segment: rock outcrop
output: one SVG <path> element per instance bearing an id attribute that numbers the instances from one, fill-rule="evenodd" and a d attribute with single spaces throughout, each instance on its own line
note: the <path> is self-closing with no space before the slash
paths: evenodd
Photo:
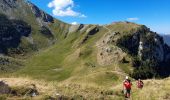
<path id="1" fill-rule="evenodd" d="M 0 94 L 6 94 L 10 93 L 10 87 L 2 81 L 0 81 Z"/>
<path id="2" fill-rule="evenodd" d="M 150 30 L 150 29 L 144 26 L 142 26 L 134 33 L 128 34 L 123 36 L 118 39 L 117 44 L 119 46 L 126 50 L 129 53 L 133 55 L 139 56 L 139 58 L 143 61 L 147 61 L 153 60 L 159 63 L 166 61 L 168 58 L 167 56 L 169 52 L 168 49 L 169 48 L 164 42 L 163 38 L 156 33 L 151 31 Z"/>
<path id="3" fill-rule="evenodd" d="M 7 16 L 0 14 L 0 53 L 7 53 L 7 49 L 10 48 L 14 48 L 18 47 L 18 46 L 20 43 L 21 37 L 24 36 L 29 36 L 29 35 L 31 32 L 31 28 L 28 24 L 23 21 L 19 20 L 11 20 L 7 18 Z"/>
<path id="4" fill-rule="evenodd" d="M 135 69 L 133 72 L 132 77 L 137 78 L 150 78 L 158 76 L 162 76 L 165 77 L 169 75 L 170 71 L 169 65 L 170 65 L 169 60 L 170 62 L 170 47 L 164 42 L 163 37 L 159 36 L 157 33 L 150 31 L 150 29 L 145 26 L 141 26 L 136 32 L 132 33 L 127 33 L 126 35 L 120 36 L 118 40 L 116 41 L 116 45 L 126 52 L 126 53 L 130 54 L 133 58 L 132 62 L 132 66 L 136 68 Z"/>
<path id="5" fill-rule="evenodd" d="M 12 8 L 15 8 L 17 6 L 16 1 L 18 0 L 1 0 L 0 3 L 0 5 L 1 9 L 6 11 Z"/>
<path id="6" fill-rule="evenodd" d="M 47 22 L 51 22 L 51 24 L 54 20 L 54 18 L 50 15 L 41 10 L 36 6 L 30 2 L 28 2 L 29 7 L 30 6 L 33 13 L 36 17 L 41 19 L 42 21 Z"/>

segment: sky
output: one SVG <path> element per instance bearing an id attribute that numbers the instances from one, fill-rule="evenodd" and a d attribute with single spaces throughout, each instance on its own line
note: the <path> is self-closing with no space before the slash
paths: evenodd
<path id="1" fill-rule="evenodd" d="M 170 0 L 28 0 L 30 1 L 49 14 L 56 18 L 65 22 L 75 24 L 79 23 L 88 24 L 109 24 L 113 22 L 122 21 L 127 21 L 134 22 L 139 24 L 143 24 L 149 27 L 153 31 L 163 34 L 170 34 Z"/>

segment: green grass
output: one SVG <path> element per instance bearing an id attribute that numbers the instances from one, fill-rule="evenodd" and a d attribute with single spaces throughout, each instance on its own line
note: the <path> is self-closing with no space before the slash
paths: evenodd
<path id="1" fill-rule="evenodd" d="M 100 31 L 97 33 L 93 35 L 89 35 L 89 36 L 86 42 L 82 44 L 80 44 L 83 38 L 86 37 L 87 33 L 86 32 L 80 33 L 82 32 L 75 32 L 67 34 L 64 30 L 68 28 L 70 26 L 57 20 L 52 24 L 49 24 L 49 26 L 52 30 L 54 34 L 54 36 L 57 40 L 55 44 L 51 46 L 48 46 L 48 39 L 42 35 L 37 32 L 39 32 L 37 29 L 33 31 L 32 37 L 36 40 L 35 41 L 37 48 L 44 48 L 34 53 L 29 53 L 29 54 L 33 55 L 28 57 L 30 58 L 25 59 L 24 63 L 24 67 L 17 71 L 13 73 L 12 74 L 12 75 L 20 77 L 29 77 L 37 79 L 41 79 L 49 81 L 67 82 L 70 83 L 74 82 L 77 83 L 93 84 L 97 86 L 108 87 L 121 81 L 123 76 L 117 74 L 113 72 L 116 66 L 114 63 L 112 65 L 104 66 L 99 65 L 96 58 L 97 52 L 96 42 L 108 32 L 105 28 L 101 27 L 98 26 Z M 129 72 L 129 64 L 123 64 L 118 66 L 119 67 L 125 72 Z M 28 45 L 27 41 L 23 40 L 23 45 L 27 46 Z M 90 24 L 89 28 L 95 26 L 91 25 Z M 116 28 L 119 26 L 120 28 L 119 24 Z M 63 30 L 61 29 L 64 28 Z"/>
<path id="2" fill-rule="evenodd" d="M 50 39 L 42 35 L 39 31 L 41 27 L 37 21 L 36 17 L 33 14 L 31 10 L 28 6 L 24 4 L 22 9 L 17 8 L 18 12 L 16 12 L 15 16 L 22 19 L 32 26 L 32 32 L 30 36 L 34 39 L 33 40 L 34 44 L 33 45 L 28 42 L 26 38 L 22 38 L 20 46 L 21 47 L 26 51 L 26 55 L 25 56 L 30 58 L 25 59 L 24 57 L 24 67 L 16 72 L 13 73 L 13 75 L 20 76 L 29 76 L 38 79 L 42 79 L 52 81 L 65 81 L 70 79 L 73 78 L 73 80 L 81 82 L 82 81 L 84 81 L 84 75 L 90 75 L 87 78 L 88 81 L 95 84 L 101 85 L 105 84 L 101 82 L 106 82 L 110 84 L 111 84 L 112 80 L 112 78 L 115 78 L 115 81 L 119 80 L 119 76 L 118 76 L 114 73 L 108 72 L 108 69 L 113 70 L 115 66 L 112 65 L 108 66 L 100 66 L 97 62 L 97 57 L 96 59 L 97 52 L 96 43 L 104 34 L 108 32 L 108 30 L 107 30 L 101 26 L 93 25 L 88 25 L 87 29 L 93 29 L 94 27 L 98 27 L 100 31 L 97 33 L 93 35 L 89 35 L 87 41 L 86 41 L 82 44 L 83 39 L 89 34 L 85 31 L 81 32 L 80 31 L 71 33 L 67 33 L 70 25 L 65 23 L 58 20 L 54 20 L 54 23 L 48 23 L 47 25 L 50 29 L 52 32 L 54 36 L 54 40 L 56 40 L 56 43 L 54 45 L 50 45 L 49 40 L 50 42 Z M 131 29 L 131 27 L 136 27 L 136 25 L 131 23 L 129 24 L 118 23 L 115 25 L 111 25 L 107 27 L 111 29 L 111 30 L 116 31 L 122 31 L 122 28 L 127 31 Z M 80 48 L 80 53 L 77 54 L 78 57 L 76 59 L 72 53 L 73 53 Z M 28 13 L 26 14 L 25 14 L 23 18 L 22 18 L 21 14 L 23 9 Z M 93 78 L 90 76 L 94 74 Z M 81 79 L 79 80 L 75 79 L 77 78 Z M 19 57 L 20 59 L 23 57 Z M 110 73 L 108 74 L 105 73 Z"/>
<path id="3" fill-rule="evenodd" d="M 110 65 L 106 66 L 102 66 L 98 64 L 96 56 L 97 52 L 96 42 L 108 31 L 100 27 L 100 31 L 94 35 L 89 36 L 86 42 L 82 44 L 80 44 L 82 40 L 87 34 L 85 33 L 76 32 L 68 34 L 66 38 L 64 38 L 65 34 L 61 34 L 65 32 L 59 28 L 54 27 L 62 25 L 55 23 L 49 27 L 56 29 L 53 31 L 61 32 L 60 34 L 54 33 L 55 37 L 58 38 L 57 42 L 53 45 L 48 47 L 46 38 L 42 36 L 37 34 L 38 31 L 33 31 L 35 32 L 33 36 L 38 44 L 41 49 L 37 52 L 32 53 L 32 55 L 28 58 L 23 60 L 24 67 L 21 69 L 13 73 L 7 75 L 13 75 L 13 77 L 30 77 L 34 79 L 43 80 L 47 82 L 58 82 L 54 85 L 63 84 L 56 88 L 61 91 L 64 95 L 70 95 L 68 96 L 73 97 L 76 95 L 90 96 L 91 99 L 98 98 L 96 99 L 102 98 L 123 100 L 123 96 L 121 92 L 122 86 L 122 81 L 124 80 L 124 76 L 116 73 L 114 68 L 118 67 L 126 73 L 130 73 L 132 68 L 130 64 L 131 62 L 131 58 L 128 54 L 125 59 L 129 61 L 129 63 L 118 63 L 118 65 L 114 63 Z M 132 98 L 137 99 L 141 98 L 138 95 L 147 91 L 146 88 L 141 92 L 134 88 Z M 151 96 L 156 92 L 152 92 L 149 96 L 146 94 L 143 95 L 147 95 L 147 100 L 150 95 L 150 99 L 158 97 L 155 95 Z M 23 41 L 23 45 L 27 45 L 27 41 Z M 112 26 L 117 28 L 125 26 L 117 26 Z M 68 28 L 67 25 L 62 27 Z M 48 48 L 42 48 L 47 46 Z M 162 93 L 161 96 L 165 96 Z M 167 92 L 164 94 L 168 95 Z M 150 85 L 152 84 L 147 83 Z M 135 82 L 134 85 L 135 87 Z M 145 99 L 140 99 L 143 100 Z"/>
<path id="4" fill-rule="evenodd" d="M 111 85 L 113 81 L 112 80 L 116 81 L 119 80 L 119 76 L 113 73 L 107 71 L 107 68 L 113 69 L 115 67 L 113 66 L 109 66 L 104 68 L 98 64 L 96 58 L 97 50 L 95 45 L 99 38 L 103 36 L 104 35 L 103 33 L 108 31 L 101 29 L 101 31 L 94 35 L 89 37 L 87 41 L 83 44 L 80 47 L 80 53 L 76 59 L 77 60 L 71 60 L 75 57 L 70 55 L 79 49 L 77 48 L 79 47 L 73 47 L 73 44 L 78 44 L 77 40 L 79 40 L 84 36 L 86 36 L 84 34 L 74 33 L 69 34 L 67 38 L 63 39 L 63 41 L 60 41 L 53 46 L 52 46 L 48 49 L 41 51 L 30 58 L 25 62 L 25 67 L 22 69 L 14 73 L 14 75 L 19 76 L 29 76 L 38 79 L 42 79 L 50 81 L 64 81 L 68 80 L 72 78 L 71 80 L 77 82 L 87 81 L 93 84 L 100 85 L 107 85 L 107 86 Z M 69 56 L 69 60 L 65 59 Z M 87 77 L 84 76 L 87 75 Z"/>
<path id="5" fill-rule="evenodd" d="M 53 80 L 54 79 L 55 81 L 57 77 L 58 80 L 62 80 L 63 78 L 60 76 L 64 76 L 62 77 L 67 78 L 67 75 L 70 73 L 71 69 L 67 68 L 66 70 L 66 68 L 61 71 L 62 72 L 57 72 L 53 69 L 60 68 L 64 67 L 62 66 L 62 62 L 69 51 L 69 49 L 72 47 L 69 45 L 64 45 L 66 46 L 58 45 L 53 48 L 49 50 L 51 52 L 42 52 L 41 54 L 34 56 L 30 59 L 28 61 L 26 64 L 26 67 L 19 71 L 19 74 L 31 75 L 33 77 L 39 78 L 43 77 L 45 79 L 49 80 Z"/>
<path id="6" fill-rule="evenodd" d="M 53 34 L 54 38 L 55 44 L 50 44 L 51 39 L 42 35 L 40 32 L 41 27 L 37 21 L 36 17 L 33 14 L 31 10 L 28 5 L 23 5 L 23 9 L 18 8 L 13 15 L 19 19 L 26 21 L 32 27 L 32 31 L 30 35 L 33 38 L 34 44 L 29 43 L 25 37 L 22 37 L 20 47 L 26 51 L 26 54 L 22 55 L 18 55 L 14 56 L 16 58 L 9 58 L 12 63 L 5 67 L 10 71 L 18 70 L 12 73 L 12 74 L 7 72 L 3 73 L 0 73 L 0 77 L 29 77 L 35 79 L 55 82 L 59 82 L 56 84 L 62 84 L 63 86 L 56 88 L 60 88 L 63 92 L 65 94 L 73 96 L 78 95 L 87 95 L 94 99 L 94 98 L 98 98 L 108 97 L 112 98 L 112 95 L 108 95 L 106 94 L 114 92 L 115 99 L 123 99 L 120 91 L 122 87 L 121 83 L 125 77 L 117 73 L 116 72 L 115 68 L 118 67 L 123 71 L 126 73 L 130 73 L 132 69 L 131 65 L 131 61 L 129 55 L 126 56 L 129 63 L 113 63 L 107 66 L 102 66 L 98 64 L 97 59 L 97 55 L 98 49 L 96 46 L 96 42 L 104 36 L 109 31 L 104 28 L 104 26 L 90 25 L 82 32 L 78 31 L 72 33 L 68 33 L 69 27 L 72 26 L 66 23 L 54 19 L 54 23 L 46 23 L 47 27 L 49 27 Z M 138 25 L 133 23 L 118 22 L 118 23 L 105 26 L 113 32 L 119 32 L 120 34 L 112 38 L 118 38 L 124 35 L 128 34 L 132 34 L 142 25 Z M 142 96 L 153 99 L 159 96 L 155 95 L 154 94 L 156 89 L 151 89 L 154 91 L 147 95 L 147 87 L 152 86 L 152 82 L 145 82 L 149 85 L 141 91 L 137 91 L 135 87 L 132 97 L 135 99 L 140 97 L 140 93 L 144 93 Z M 99 32 L 93 35 L 89 35 L 86 31 L 88 29 L 92 29 L 95 27 L 99 27 Z M 117 84 L 121 84 L 119 88 L 110 89 L 113 85 L 117 88 Z M 161 90 L 165 90 L 170 87 L 162 86 Z M 163 92 L 160 96 L 164 96 L 164 94 L 168 95 L 167 91 Z M 107 46 L 114 47 L 115 45 L 111 43 Z M 73 85 L 79 85 L 83 87 L 78 88 Z M 87 41 L 82 42 L 86 37 L 88 35 Z M 63 85 L 71 84 L 71 86 L 67 87 Z M 23 10 L 27 13 L 25 15 L 23 12 Z M 18 66 L 17 64 L 22 64 L 22 66 Z M 117 59 L 113 59 L 116 61 L 119 61 Z"/>
<path id="7" fill-rule="evenodd" d="M 119 23 L 108 25 L 107 27 L 111 30 L 115 32 L 118 32 L 122 34 L 122 33 L 129 33 L 131 31 L 136 29 L 140 27 L 140 25 L 133 23 L 117 22 Z M 125 34 L 123 34 L 123 35 L 124 35 Z"/>

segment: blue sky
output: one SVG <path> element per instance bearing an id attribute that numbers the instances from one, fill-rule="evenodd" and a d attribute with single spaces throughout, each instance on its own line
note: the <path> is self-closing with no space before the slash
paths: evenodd
<path id="1" fill-rule="evenodd" d="M 108 24 L 117 21 L 129 21 L 141 24 L 143 24 L 149 27 L 154 31 L 158 32 L 159 33 L 170 34 L 170 0 L 29 0 L 43 10 L 50 14 L 56 18 L 68 23 L 77 22 L 77 23 L 92 24 Z"/>

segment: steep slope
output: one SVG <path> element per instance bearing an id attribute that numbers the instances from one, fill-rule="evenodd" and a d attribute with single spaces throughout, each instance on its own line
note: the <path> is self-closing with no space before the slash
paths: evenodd
<path id="1" fill-rule="evenodd" d="M 169 60 L 170 50 L 169 46 L 165 43 L 164 42 L 163 37 L 159 36 L 157 33 L 150 31 L 150 29 L 145 26 L 141 26 L 136 32 L 132 32 L 123 36 L 122 36 L 117 40 L 116 45 L 123 49 L 123 51 L 127 52 L 129 54 L 133 57 L 132 64 L 133 67 L 135 67 L 134 73 L 132 73 L 132 76 L 136 78 L 150 78 L 154 76 L 168 76 L 169 74 Z M 148 75 L 144 74 L 147 73 L 148 73 Z"/>
<path id="2" fill-rule="evenodd" d="M 62 22 L 53 18 L 53 17 L 47 14 L 31 3 L 27 1 L 23 0 L 1 0 L 0 3 L 1 7 L 0 5 L 1 20 L 3 16 L 4 17 L 9 20 L 14 20 L 11 25 L 8 21 L 8 27 L 12 27 L 15 26 L 13 30 L 17 30 L 20 37 L 17 39 L 14 38 L 14 40 L 18 41 L 15 47 L 11 46 L 7 47 L 10 48 L 12 47 L 14 50 L 11 52 L 13 53 L 19 53 L 22 55 L 23 55 L 30 52 L 39 50 L 40 49 L 46 47 L 48 47 L 54 43 L 55 43 L 58 38 L 61 38 L 58 36 L 57 38 L 57 34 L 66 34 L 67 31 L 65 32 L 61 30 L 68 30 L 68 27 L 69 25 Z M 5 34 L 8 29 L 5 30 L 5 27 L 7 26 L 3 26 L 3 23 L 6 23 L 1 21 L 2 27 L 1 29 Z M 7 35 L 6 38 L 13 37 L 10 35 L 14 32 L 10 31 L 8 33 L 8 37 Z M 0 53 L 6 53 L 10 54 L 11 53 L 10 51 L 6 50 Z M 28 27 L 27 30 L 23 27 Z M 3 38 L 3 37 L 4 36 L 0 37 Z"/>
<path id="3" fill-rule="evenodd" d="M 150 78 L 157 74 L 161 75 L 161 72 L 164 71 L 165 73 L 166 66 L 162 69 L 155 69 L 162 63 L 168 61 L 166 56 L 169 54 L 168 47 L 164 44 L 159 36 L 144 26 L 132 23 L 126 22 L 119 22 L 114 24 L 105 26 L 89 25 L 87 30 L 83 32 L 79 31 L 79 27 L 82 25 L 72 26 L 73 27 L 77 27 L 77 29 L 75 28 L 74 32 L 70 33 L 65 39 L 56 44 L 52 47 L 34 56 L 26 62 L 26 67 L 16 73 L 18 74 L 25 75 L 29 75 L 32 77 L 39 78 L 43 77 L 44 79 L 62 81 L 67 83 L 72 82 L 78 83 L 85 82 L 98 85 L 102 85 L 104 84 L 109 86 L 114 79 L 116 82 L 120 80 L 127 74 L 131 74 L 135 78 Z M 141 51 L 140 46 L 141 41 L 146 41 L 143 46 L 150 46 L 147 48 L 152 50 L 148 51 Z M 155 37 L 150 37 L 152 39 L 158 40 L 152 43 L 146 39 L 149 38 L 146 34 L 150 34 Z M 160 59 L 160 50 L 162 50 L 161 55 L 165 56 L 165 58 Z M 152 61 L 159 62 L 154 65 Z M 149 67 L 145 69 L 144 63 Z M 124 38 L 128 35 L 128 39 Z M 146 35 L 148 37 L 142 38 Z M 135 60 L 137 56 L 139 59 Z M 145 75 L 146 72 L 150 74 Z M 168 70 L 166 70 L 168 76 Z"/>

